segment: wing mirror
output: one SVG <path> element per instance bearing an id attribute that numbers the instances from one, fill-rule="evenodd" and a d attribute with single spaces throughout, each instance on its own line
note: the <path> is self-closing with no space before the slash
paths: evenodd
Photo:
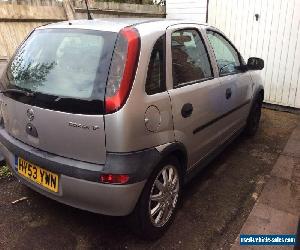
<path id="1" fill-rule="evenodd" d="M 247 69 L 250 70 L 262 70 L 264 67 L 264 60 L 260 58 L 254 57 L 250 57 L 248 60 L 247 65 Z"/>

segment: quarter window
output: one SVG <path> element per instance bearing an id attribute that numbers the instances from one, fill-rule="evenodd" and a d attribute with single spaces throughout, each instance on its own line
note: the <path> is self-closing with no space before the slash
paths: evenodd
<path id="1" fill-rule="evenodd" d="M 165 36 L 161 36 L 156 42 L 153 48 L 149 64 L 148 69 L 146 84 L 146 93 L 150 95 L 157 93 L 162 92 L 166 90 L 165 83 L 165 69 L 164 50 L 164 46 Z"/>
<path id="2" fill-rule="evenodd" d="M 216 32 L 211 31 L 207 31 L 208 38 L 214 51 L 220 75 L 224 75 L 231 74 L 239 72 L 238 66 L 239 67 L 240 66 L 240 62 L 238 53 L 235 49 L 229 42 L 227 39 L 226 39 L 221 35 Z"/>
<path id="3" fill-rule="evenodd" d="M 173 88 L 188 83 L 202 81 L 211 77 L 212 77 L 212 71 L 206 48 L 205 47 L 204 43 L 199 34 L 199 32 L 193 29 L 187 29 L 185 30 L 179 30 L 172 33 L 171 42 L 172 58 Z"/>

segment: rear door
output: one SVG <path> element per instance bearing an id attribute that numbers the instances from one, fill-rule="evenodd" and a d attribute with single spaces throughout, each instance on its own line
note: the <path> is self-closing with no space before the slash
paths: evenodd
<path id="1" fill-rule="evenodd" d="M 225 130 L 223 140 L 225 140 L 239 129 L 245 124 L 249 109 L 252 96 L 252 89 L 253 87 L 249 73 L 241 70 L 240 66 L 245 63 L 237 50 L 225 36 L 216 30 L 207 30 L 207 37 L 213 49 L 218 68 L 218 73 L 221 84 L 223 105 L 224 110 L 223 125 Z"/>
<path id="2" fill-rule="evenodd" d="M 20 48 L 8 66 L 7 71 L 2 80 L 2 88 L 7 91 L 4 95 L 2 108 L 5 128 L 9 134 L 21 141 L 34 147 L 57 155 L 94 163 L 105 163 L 106 152 L 105 147 L 104 115 L 104 100 L 106 81 L 114 45 L 117 34 L 108 32 L 74 29 L 45 29 L 35 31 Z"/>
<path id="3" fill-rule="evenodd" d="M 214 78 L 214 72 L 207 49 L 201 34 L 197 26 L 176 25 L 168 28 L 167 33 L 167 44 L 172 45 L 167 47 L 167 82 L 169 89 L 169 94 L 171 99 L 174 127 L 174 131 L 176 140 L 182 142 L 188 150 L 189 166 L 193 166 L 213 149 L 218 146 L 218 139 L 220 135 L 220 125 L 217 121 L 222 114 L 222 94 L 219 80 Z"/>

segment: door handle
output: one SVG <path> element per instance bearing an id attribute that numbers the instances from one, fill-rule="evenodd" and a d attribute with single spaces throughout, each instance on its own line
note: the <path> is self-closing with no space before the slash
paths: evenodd
<path id="1" fill-rule="evenodd" d="M 191 103 L 187 103 L 185 104 L 184 104 L 181 110 L 182 117 L 186 118 L 190 116 L 191 116 L 191 115 L 193 111 L 193 105 Z"/>
<path id="2" fill-rule="evenodd" d="M 232 93 L 231 88 L 227 88 L 229 89 L 226 89 L 226 96 L 225 94 L 226 98 L 227 99 L 231 98 Z"/>

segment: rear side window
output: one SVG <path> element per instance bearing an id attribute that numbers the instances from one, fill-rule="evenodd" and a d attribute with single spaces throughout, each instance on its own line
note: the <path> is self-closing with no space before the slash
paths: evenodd
<path id="1" fill-rule="evenodd" d="M 147 94 L 150 95 L 157 93 L 162 92 L 166 90 L 165 81 L 165 56 L 164 52 L 165 42 L 165 35 L 162 35 L 156 42 L 154 46 L 152 51 L 147 74 L 146 85 L 145 89 Z"/>
<path id="2" fill-rule="evenodd" d="M 173 86 L 177 87 L 184 84 L 196 82 L 211 78 L 213 76 L 208 54 L 203 41 L 200 36 L 199 32 L 193 29 L 186 29 L 184 30 L 180 30 L 172 33 L 171 43 L 172 59 Z"/>

